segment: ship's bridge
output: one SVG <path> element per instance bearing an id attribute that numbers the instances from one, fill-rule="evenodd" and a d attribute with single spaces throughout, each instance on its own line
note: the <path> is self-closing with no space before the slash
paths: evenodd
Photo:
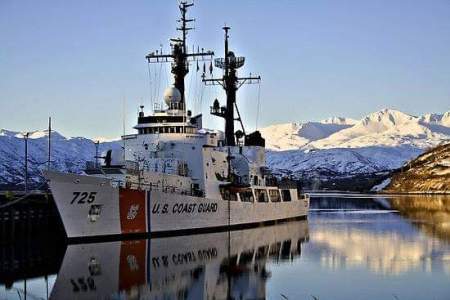
<path id="1" fill-rule="evenodd" d="M 201 114 L 193 117 L 180 115 L 172 115 L 165 113 L 160 113 L 149 116 L 142 116 L 144 115 L 138 117 L 138 124 L 134 128 L 138 130 L 138 134 L 160 134 L 164 133 L 193 134 L 197 133 L 200 128 L 201 130 Z"/>
<path id="2" fill-rule="evenodd" d="M 134 128 L 138 130 L 138 134 L 195 134 L 202 126 L 202 114 L 192 117 L 192 116 L 190 111 L 185 112 L 185 104 L 181 98 L 181 94 L 177 88 L 173 87 L 168 87 L 164 93 L 164 98 L 167 108 L 164 110 L 160 104 L 156 103 L 153 110 L 155 112 L 149 116 L 145 116 L 143 110 L 144 106 L 141 106 L 141 110 L 138 117 L 138 123 Z"/>

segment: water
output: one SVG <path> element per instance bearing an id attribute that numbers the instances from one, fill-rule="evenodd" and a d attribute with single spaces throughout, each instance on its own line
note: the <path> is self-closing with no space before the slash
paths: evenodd
<path id="1" fill-rule="evenodd" d="M 25 299 L 25 290 L 28 299 L 69 299 L 123 298 L 168 299 L 342 299 L 450 299 L 450 197 L 417 197 L 375 198 L 358 198 L 326 197 L 313 199 L 311 212 L 308 220 L 291 222 L 251 229 L 196 235 L 151 239 L 70 245 L 66 247 L 60 243 L 40 245 L 26 243 L 16 247 L 38 247 L 24 265 L 18 256 L 16 263 L 22 267 L 14 274 L 0 270 L 0 299 Z M 2 251 L 7 251 L 4 244 Z"/>

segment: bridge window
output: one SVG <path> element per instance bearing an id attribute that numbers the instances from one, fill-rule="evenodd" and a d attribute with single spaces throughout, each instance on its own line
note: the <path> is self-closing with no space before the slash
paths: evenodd
<path id="1" fill-rule="evenodd" d="M 280 194 L 278 189 L 269 189 L 269 194 L 271 202 L 280 202 L 281 200 Z"/>
<path id="2" fill-rule="evenodd" d="M 254 197 L 252 192 L 249 188 L 249 190 L 247 190 L 239 192 L 239 195 L 242 202 L 254 202 Z"/>
<path id="3" fill-rule="evenodd" d="M 221 187 L 220 190 L 221 195 L 223 199 L 223 200 L 232 201 L 237 201 L 237 195 L 235 191 L 232 191 L 228 188 Z"/>
<path id="4" fill-rule="evenodd" d="M 282 197 L 284 202 L 288 202 L 292 200 L 291 199 L 290 190 L 289 190 L 283 189 L 285 190 L 281 190 L 282 194 Z"/>
<path id="5" fill-rule="evenodd" d="M 269 202 L 267 192 L 265 189 L 255 189 L 255 195 L 258 202 Z"/>

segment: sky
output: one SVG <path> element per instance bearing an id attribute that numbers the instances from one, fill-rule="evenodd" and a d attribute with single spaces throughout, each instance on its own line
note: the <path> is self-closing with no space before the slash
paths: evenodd
<path id="1" fill-rule="evenodd" d="M 450 110 L 450 0 L 345 1 L 229 0 L 224 1 L 196 0 L 188 15 L 196 20 L 188 38 L 189 45 L 215 51 L 217 58 L 223 54 L 223 24 L 231 25 L 230 46 L 237 56 L 246 56 L 246 65 L 239 70 L 241 77 L 250 73 L 262 75 L 261 85 L 245 85 L 238 91 L 238 101 L 243 119 L 248 128 L 262 127 L 271 124 L 325 119 L 331 116 L 343 116 L 358 119 L 372 112 L 385 108 L 391 108 L 415 115 L 431 112 L 441 113 Z M 48 117 L 52 116 L 54 129 L 67 136 L 116 138 L 122 134 L 124 120 L 127 133 L 132 133 L 139 104 L 145 105 L 145 112 L 150 113 L 153 103 L 161 102 L 164 89 L 171 84 L 169 65 L 148 65 L 144 55 L 161 47 L 169 49 L 168 38 L 178 37 L 176 19 L 179 13 L 176 0 L 123 0 L 31 1 L 0 0 L 0 128 L 19 131 L 45 129 Z M 186 79 L 188 104 L 195 113 L 203 111 L 205 127 L 221 128 L 222 121 L 208 115 L 210 105 L 216 97 L 223 102 L 224 92 L 218 87 L 203 87 L 195 63 Z"/>

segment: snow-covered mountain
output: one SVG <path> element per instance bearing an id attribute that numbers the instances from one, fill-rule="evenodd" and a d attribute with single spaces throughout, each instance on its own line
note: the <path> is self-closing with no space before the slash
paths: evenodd
<path id="1" fill-rule="evenodd" d="M 293 123 L 279 124 L 270 126 L 260 129 L 261 133 L 266 140 L 266 147 L 271 150 L 285 151 L 286 150 L 295 150 L 303 147 L 314 141 L 316 141 L 327 138 L 333 134 L 342 130 L 353 126 L 356 121 L 351 119 L 333 117 L 319 122 Z"/>
<path id="2" fill-rule="evenodd" d="M 51 163 L 52 167 L 62 171 L 79 173 L 85 167 L 86 161 L 90 161 L 94 160 L 95 152 L 95 145 L 93 141 L 89 139 L 80 137 L 71 138 L 67 138 L 56 132 L 52 132 L 51 139 Z M 23 136 L 20 132 L 4 130 L 0 130 L 0 186 L 11 185 L 22 185 L 24 181 L 24 168 L 25 146 Z M 44 131 L 36 131 L 29 134 L 28 147 L 28 158 L 29 180 L 30 184 L 36 183 L 42 180 L 40 176 L 40 170 L 45 169 L 48 155 L 48 133 Z M 108 149 L 116 149 L 121 146 L 119 142 L 106 142 L 100 144 L 99 149 L 101 151 Z"/>
<path id="3" fill-rule="evenodd" d="M 450 127 L 446 127 L 439 124 L 425 122 L 421 118 L 408 115 L 399 111 L 386 109 L 371 114 L 362 119 L 350 128 L 338 132 L 326 138 L 311 144 L 312 147 L 321 149 L 341 147 L 350 148 L 357 148 L 371 146 L 384 146 L 397 147 L 403 145 L 409 145 L 420 148 L 424 148 L 434 146 L 450 136 Z"/>
<path id="4" fill-rule="evenodd" d="M 416 157 L 427 149 L 450 141 L 450 111 L 443 114 L 428 114 L 416 117 L 395 110 L 386 109 L 370 114 L 360 120 L 336 117 L 316 122 L 291 123 L 272 125 L 259 130 L 266 140 L 268 166 L 278 174 L 311 177 L 338 177 L 381 172 L 398 168 L 407 161 Z M 55 132 L 52 135 L 52 166 L 62 171 L 79 172 L 84 168 L 86 161 L 93 160 L 95 153 L 95 146 L 92 140 L 85 138 L 67 138 Z M 5 130 L 0 130 L 0 185 L 23 182 L 24 141 L 21 133 Z M 32 181 L 38 182 L 40 170 L 44 168 L 47 157 L 47 132 L 37 131 L 29 136 L 29 167 Z M 122 145 L 117 141 L 100 143 L 100 151 L 112 148 L 117 149 Z"/>
<path id="5" fill-rule="evenodd" d="M 393 109 L 386 109 L 370 114 L 358 121 L 344 118 L 332 118 L 319 122 L 293 123 L 274 125 L 261 129 L 262 134 L 266 139 L 266 144 L 269 151 L 267 157 L 269 166 L 279 173 L 299 175 L 311 172 L 336 176 L 372 172 L 376 172 L 398 168 L 407 161 L 414 158 L 425 150 L 450 140 L 450 111 L 443 114 L 428 114 L 417 117 Z"/>

